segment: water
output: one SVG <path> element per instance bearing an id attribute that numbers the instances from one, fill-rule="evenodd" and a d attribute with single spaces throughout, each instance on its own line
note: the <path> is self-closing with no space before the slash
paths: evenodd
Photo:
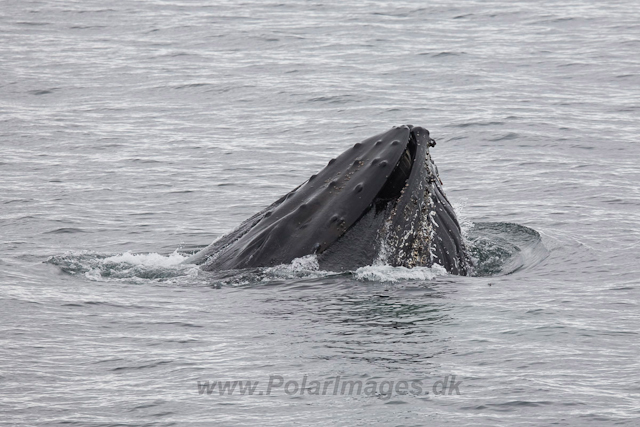
<path id="1" fill-rule="evenodd" d="M 337 425 L 638 425 L 640 414 L 639 274 L 640 208 L 638 149 L 640 98 L 640 5 L 636 2 L 410 2 L 338 2 L 22 1 L 5 0 L 0 6 L 0 406 L 3 422 L 12 425 Z M 205 273 L 179 262 L 299 184 L 355 142 L 405 122 L 427 127 L 439 144 L 432 151 L 449 198 L 454 202 L 481 267 L 476 277 L 452 277 L 435 268 L 409 270 L 378 266 L 338 275 L 317 270 L 312 259 L 253 273 Z M 282 386 L 265 395 L 270 376 L 275 383 L 310 381 L 376 381 L 376 393 L 332 394 L 287 393 Z M 262 395 L 198 394 L 198 381 L 257 381 Z M 440 396 L 441 382 L 455 375 L 459 386 Z M 391 381 L 410 385 L 384 394 Z M 420 380 L 422 394 L 410 386 Z"/>

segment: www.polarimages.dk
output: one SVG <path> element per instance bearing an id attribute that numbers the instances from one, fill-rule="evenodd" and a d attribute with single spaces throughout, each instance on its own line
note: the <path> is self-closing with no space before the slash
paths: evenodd
<path id="1" fill-rule="evenodd" d="M 261 381 L 243 380 L 211 381 L 197 381 L 198 393 L 202 395 L 238 395 L 242 396 L 249 395 L 266 396 L 283 393 L 287 395 L 334 396 L 378 396 L 384 399 L 390 398 L 393 394 L 421 396 L 430 395 L 444 396 L 449 395 L 460 395 L 460 386 L 463 381 L 456 381 L 456 375 L 447 375 L 431 384 L 427 384 L 422 380 L 386 380 L 382 381 L 368 380 L 341 380 L 340 375 L 333 379 L 324 381 L 309 379 L 306 375 L 300 380 L 286 380 L 282 375 L 270 375 L 266 388 L 260 387 Z"/>

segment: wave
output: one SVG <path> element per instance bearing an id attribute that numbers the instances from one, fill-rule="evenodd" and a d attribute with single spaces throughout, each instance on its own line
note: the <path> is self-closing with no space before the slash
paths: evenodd
<path id="1" fill-rule="evenodd" d="M 318 279 L 349 278 L 358 282 L 384 282 L 393 283 L 409 281 L 430 281 L 450 274 L 438 264 L 428 267 L 405 268 L 379 264 L 361 267 L 354 271 L 339 273 L 320 270 L 316 255 L 311 255 L 295 259 L 291 263 L 265 268 L 211 272 L 202 272 L 197 265 L 185 263 L 190 254 L 176 251 L 167 255 L 156 253 L 134 253 L 130 251 L 117 254 L 102 254 L 91 251 L 73 251 L 50 257 L 46 262 L 56 266 L 69 275 L 81 275 L 92 281 L 162 282 L 173 281 L 210 285 L 215 287 L 230 286 L 253 286 L 268 283 L 305 280 L 314 281 Z M 464 226 L 468 246 L 475 264 L 474 276 L 482 277 L 512 274 L 523 269 L 532 268 L 549 255 L 543 244 L 539 233 L 532 229 L 521 225 L 510 223 L 469 223 Z"/>
<path id="2" fill-rule="evenodd" d="M 512 274 L 520 270 L 532 268 L 545 259 L 550 254 L 542 242 L 540 234 L 531 228 L 513 223 L 500 222 L 488 223 L 476 223 L 468 230 L 466 238 L 475 266 L 474 276 L 484 277 L 489 276 L 496 276 Z"/>

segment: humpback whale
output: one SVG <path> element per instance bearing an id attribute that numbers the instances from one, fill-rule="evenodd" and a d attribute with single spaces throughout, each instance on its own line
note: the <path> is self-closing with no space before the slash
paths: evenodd
<path id="1" fill-rule="evenodd" d="M 293 259 L 315 254 L 321 269 L 332 271 L 350 271 L 374 263 L 408 267 L 440 265 L 453 274 L 468 275 L 473 267 L 455 213 L 443 190 L 437 168 L 431 158 L 429 150 L 436 143 L 425 128 L 405 124 L 357 143 L 336 158 L 329 161 L 326 167 L 305 182 L 264 209 L 246 220 L 233 231 L 225 235 L 189 258 L 184 262 L 200 264 L 204 270 L 223 270 L 264 267 L 290 263 Z"/>

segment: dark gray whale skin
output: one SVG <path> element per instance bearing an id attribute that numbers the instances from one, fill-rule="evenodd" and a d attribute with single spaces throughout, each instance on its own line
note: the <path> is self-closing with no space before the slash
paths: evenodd
<path id="1" fill-rule="evenodd" d="M 225 270 L 273 266 L 290 263 L 293 259 L 315 254 L 321 269 L 332 271 L 347 271 L 375 263 L 408 267 L 440 265 L 452 274 L 465 275 L 471 273 L 472 267 L 455 213 L 445 194 L 435 165 L 431 159 L 429 148 L 435 144 L 426 129 L 405 124 L 356 144 L 336 158 L 331 160 L 325 168 L 292 191 L 245 221 L 237 228 L 186 260 L 187 263 L 202 264 L 203 270 Z"/>

